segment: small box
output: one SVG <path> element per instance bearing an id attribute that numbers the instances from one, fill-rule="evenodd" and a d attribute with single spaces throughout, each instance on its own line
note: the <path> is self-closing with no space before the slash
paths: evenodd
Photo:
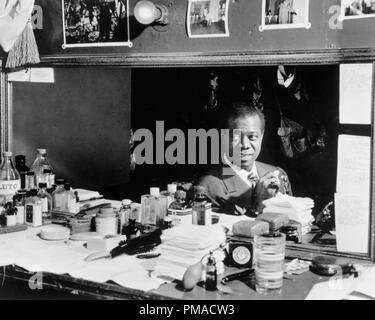
<path id="1" fill-rule="evenodd" d="M 273 232 L 278 230 L 282 227 L 288 224 L 289 220 L 288 216 L 286 214 L 278 213 L 264 213 L 259 215 L 256 219 L 256 220 L 260 221 L 264 221 L 268 223 L 269 225 L 270 231 Z"/>

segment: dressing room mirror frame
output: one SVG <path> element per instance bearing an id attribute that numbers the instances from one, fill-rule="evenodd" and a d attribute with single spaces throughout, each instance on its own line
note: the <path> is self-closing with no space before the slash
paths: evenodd
<path id="1" fill-rule="evenodd" d="M 375 193 L 375 159 L 374 155 L 375 147 L 375 110 L 374 106 L 375 96 L 374 84 L 375 64 L 375 48 L 359 49 L 305 50 L 301 51 L 249 53 L 240 52 L 236 53 L 188 53 L 180 54 L 176 53 L 164 54 L 133 54 L 129 56 L 115 55 L 106 55 L 48 56 L 42 57 L 41 67 L 68 67 L 101 66 L 139 68 L 184 67 L 213 67 L 258 66 L 297 65 L 338 65 L 344 63 L 371 63 L 373 68 L 372 102 L 371 121 L 371 157 L 370 188 L 370 213 L 368 246 L 369 250 L 367 254 L 358 254 L 346 252 L 333 251 L 315 244 L 291 244 L 287 246 L 288 252 L 295 256 L 311 259 L 316 254 L 324 254 L 371 262 L 375 262 L 375 203 L 374 199 Z M 0 82 L 0 92 L 1 108 L 0 112 L 1 136 L 1 151 L 12 149 L 12 83 L 8 81 L 6 72 L 0 69 L 1 73 Z"/>

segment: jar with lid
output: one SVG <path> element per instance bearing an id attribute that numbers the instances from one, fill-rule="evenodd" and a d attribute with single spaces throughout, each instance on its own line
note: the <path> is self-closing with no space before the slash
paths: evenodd
<path id="1" fill-rule="evenodd" d="M 25 185 L 26 190 L 29 190 L 36 189 L 35 178 L 35 173 L 32 171 L 26 172 Z"/>
<path id="2" fill-rule="evenodd" d="M 173 201 L 170 205 L 168 209 L 168 215 L 171 219 L 172 226 L 176 226 L 181 224 L 186 225 L 191 225 L 192 223 L 192 209 L 188 204 L 186 201 L 186 192 L 181 190 L 178 190 L 175 194 L 175 201 Z"/>
<path id="3" fill-rule="evenodd" d="M 104 236 L 111 235 L 116 235 L 118 230 L 117 226 L 118 226 L 116 213 L 115 213 L 113 208 L 111 207 L 103 207 L 99 210 L 101 211 L 96 215 L 95 219 L 96 225 L 96 232 L 100 235 Z"/>

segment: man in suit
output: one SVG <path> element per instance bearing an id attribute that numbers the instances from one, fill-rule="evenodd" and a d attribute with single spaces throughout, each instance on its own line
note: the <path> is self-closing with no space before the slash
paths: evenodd
<path id="1" fill-rule="evenodd" d="M 229 128 L 233 133 L 233 139 L 222 139 L 222 149 L 229 150 L 229 154 L 233 154 L 233 159 L 237 154 L 240 161 L 231 162 L 227 154 L 223 153 L 223 159 L 222 164 L 214 167 L 205 175 L 200 179 L 198 184 L 205 187 L 207 195 L 219 212 L 223 212 L 231 214 L 255 216 L 264 208 L 262 201 L 275 196 L 278 192 L 292 194 L 287 174 L 280 168 L 267 164 L 256 161 L 261 150 L 261 146 L 265 127 L 265 121 L 263 113 L 257 108 L 246 102 L 233 102 L 223 113 L 220 121 L 222 128 Z M 226 143 L 229 148 L 223 148 Z"/>

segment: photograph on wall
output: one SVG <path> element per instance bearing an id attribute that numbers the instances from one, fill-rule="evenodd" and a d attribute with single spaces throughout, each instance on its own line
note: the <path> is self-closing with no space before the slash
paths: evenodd
<path id="1" fill-rule="evenodd" d="M 129 7 L 128 0 L 62 0 L 63 10 L 63 23 L 64 41 L 63 48 L 76 47 L 111 46 L 127 46 L 131 47 L 129 27 Z"/>
<path id="2" fill-rule="evenodd" d="M 375 17 L 375 0 L 341 0 L 341 11 L 340 20 L 349 19 L 355 19 L 362 18 Z"/>
<path id="3" fill-rule="evenodd" d="M 187 30 L 190 38 L 224 37 L 229 37 L 228 20 L 228 10 L 229 0 L 189 0 L 187 22 Z"/>
<path id="4" fill-rule="evenodd" d="M 280 29 L 301 28 L 305 28 L 309 29 L 311 27 L 311 23 L 309 21 L 309 0 L 262 0 L 262 22 L 259 28 L 260 31 L 271 29 Z"/>

